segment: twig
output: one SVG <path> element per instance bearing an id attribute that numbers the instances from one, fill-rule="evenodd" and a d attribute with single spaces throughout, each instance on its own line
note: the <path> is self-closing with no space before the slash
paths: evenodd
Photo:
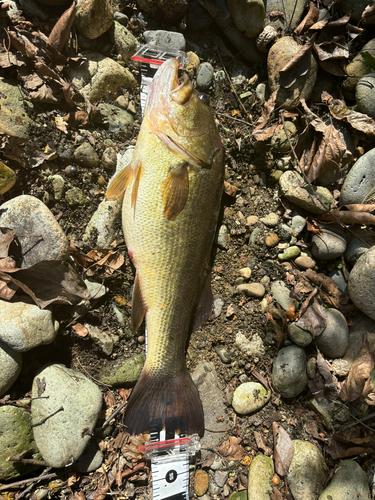
<path id="1" fill-rule="evenodd" d="M 115 416 L 127 405 L 127 401 L 126 401 L 122 403 L 111 415 L 103 424 L 101 427 L 101 429 L 104 429 Z"/>
<path id="2" fill-rule="evenodd" d="M 337 403 L 341 405 L 346 409 L 348 413 L 356 422 L 341 428 L 340 431 L 343 431 L 358 424 L 362 425 L 364 427 L 372 432 L 375 432 L 375 429 L 370 427 L 363 423 L 363 421 L 367 420 L 374 417 L 375 413 L 373 413 L 362 418 L 363 419 L 358 419 L 351 413 L 346 405 L 340 401 L 339 402 L 338 400 L 334 402 Z"/>
<path id="3" fill-rule="evenodd" d="M 38 422 L 36 424 L 32 424 L 32 427 L 36 427 L 41 425 L 47 421 L 48 419 L 52 417 L 58 413 L 62 411 L 64 411 L 64 407 L 62 406 L 53 413 L 43 418 Z"/>
<path id="4" fill-rule="evenodd" d="M 234 425 L 233 427 L 223 430 L 211 430 L 207 428 L 205 428 L 205 431 L 209 432 L 216 433 L 228 432 L 234 429 L 235 427 Z"/>
<path id="5" fill-rule="evenodd" d="M 44 461 L 30 458 L 23 458 L 23 456 L 21 456 L 28 452 L 26 450 L 25 452 L 20 454 L 16 456 L 11 456 L 6 458 L 6 461 L 11 462 L 17 462 L 23 464 L 31 464 L 44 467 L 47 465 Z"/>
<path id="6" fill-rule="evenodd" d="M 250 124 L 249 123 L 245 121 L 231 116 L 223 113 L 217 112 L 215 113 L 219 116 L 222 116 L 244 124 L 248 126 L 250 126 Z"/>
<path id="7" fill-rule="evenodd" d="M 0 486 L 0 491 L 5 491 L 9 489 L 10 488 L 21 486 L 25 484 L 37 482 L 41 480 L 49 479 L 53 479 L 59 476 L 55 473 L 47 474 L 43 474 L 37 477 L 26 479 Z M 51 468 L 48 469 L 51 470 Z"/>

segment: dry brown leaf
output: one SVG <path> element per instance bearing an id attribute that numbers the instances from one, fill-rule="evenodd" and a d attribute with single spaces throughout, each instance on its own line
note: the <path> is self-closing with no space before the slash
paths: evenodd
<path id="1" fill-rule="evenodd" d="M 269 139 L 273 136 L 277 134 L 282 130 L 283 130 L 283 125 L 281 124 L 274 124 L 266 128 L 260 129 L 254 129 L 253 133 L 252 135 L 255 140 L 260 141 L 265 141 Z"/>
<path id="2" fill-rule="evenodd" d="M 320 288 L 320 294 L 324 302 L 331 307 L 339 308 L 340 302 L 341 292 L 334 281 L 330 277 L 320 274 L 316 272 L 311 269 L 307 269 L 303 276 L 309 280 L 313 284 Z"/>
<path id="3" fill-rule="evenodd" d="M 146 433 L 135 436 L 129 436 L 128 443 L 121 448 L 121 452 L 126 459 L 134 463 L 143 460 L 144 456 L 143 452 L 139 452 L 139 447 L 145 446 L 145 442 L 149 442 L 150 438 L 150 433 Z"/>
<path id="4" fill-rule="evenodd" d="M 306 221 L 306 226 L 308 231 L 314 234 L 317 234 L 322 235 L 323 233 L 318 223 L 313 219 L 307 218 Z"/>
<path id="5" fill-rule="evenodd" d="M 4 227 L 0 227 L 0 259 L 2 259 L 8 257 L 8 253 L 9 247 L 14 238 L 15 232 L 15 231 L 9 228 Z"/>
<path id="6" fill-rule="evenodd" d="M 124 257 L 120 251 L 116 251 L 110 252 L 106 249 L 94 249 L 87 254 L 87 259 L 95 262 L 85 269 L 86 272 L 95 266 L 105 266 L 105 274 L 108 276 L 112 275 L 114 271 L 118 269 L 123 265 L 124 261 Z"/>
<path id="7" fill-rule="evenodd" d="M 300 316 L 295 324 L 299 327 L 310 332 L 314 337 L 320 335 L 325 329 L 327 325 L 327 315 L 321 299 L 318 295 L 318 289 L 315 289 L 304 302 L 301 307 Z"/>
<path id="8" fill-rule="evenodd" d="M 358 455 L 363 454 L 375 454 L 375 441 L 373 436 L 368 436 L 361 438 L 352 438 L 350 439 L 342 437 L 336 434 L 328 440 L 329 444 L 326 450 L 327 452 L 334 460 L 343 458 L 347 458 Z"/>
<path id="9" fill-rule="evenodd" d="M 342 100 L 334 99 L 328 92 L 322 91 L 322 101 L 328 105 L 328 109 L 333 117 L 339 120 L 343 120 L 349 123 L 355 129 L 367 134 L 375 135 L 375 121 L 368 116 L 362 113 L 350 110 Z"/>
<path id="10" fill-rule="evenodd" d="M 273 111 L 275 107 L 277 93 L 278 92 L 274 91 L 269 98 L 268 101 L 265 101 L 262 106 L 262 113 L 259 119 L 257 120 L 255 130 L 254 128 L 253 134 L 256 133 L 262 129 L 266 126 Z"/>
<path id="11" fill-rule="evenodd" d="M 298 35 L 302 34 L 302 33 L 307 31 L 317 22 L 319 15 L 319 10 L 311 0 L 309 3 L 309 10 L 305 17 L 297 27 L 295 30 L 295 34 Z"/>
<path id="12" fill-rule="evenodd" d="M 36 46 L 25 36 L 19 31 L 16 32 L 8 30 L 7 34 L 11 42 L 11 44 L 16 50 L 20 51 L 23 55 L 32 59 L 36 57 L 38 50 Z"/>
<path id="13" fill-rule="evenodd" d="M 365 384 L 365 383 L 374 367 L 374 358 L 368 342 L 367 335 L 365 335 L 361 349 L 351 367 L 347 378 L 342 387 L 342 389 L 339 395 L 344 401 L 351 402 L 359 398 L 362 394 Z"/>
<path id="14" fill-rule="evenodd" d="M 78 336 L 82 337 L 86 337 L 88 334 L 89 333 L 86 327 L 79 323 L 73 325 L 72 328 Z"/>
<path id="15" fill-rule="evenodd" d="M 280 476 L 284 476 L 288 474 L 289 469 L 294 453 L 294 447 L 291 439 L 287 432 L 276 422 L 273 422 L 274 450 L 274 456 L 275 470 Z"/>
<path id="16" fill-rule="evenodd" d="M 224 181 L 224 192 L 228 195 L 232 197 L 235 197 L 238 191 L 238 188 L 235 186 L 226 181 Z"/>
<path id="17" fill-rule="evenodd" d="M 11 299 L 14 295 L 18 289 L 19 287 L 12 282 L 8 275 L 0 271 L 0 298 L 6 300 L 11 300 Z"/>
<path id="18" fill-rule="evenodd" d="M 74 21 L 75 16 L 76 12 L 76 0 L 74 0 L 70 8 L 65 11 L 61 16 L 53 28 L 48 38 L 48 44 L 55 48 L 56 50 L 61 51 L 67 42 L 69 37 L 70 30 Z"/>
<path id="19" fill-rule="evenodd" d="M 286 88 L 290 88 L 295 82 L 298 77 L 303 76 L 307 74 L 311 66 L 311 54 L 316 35 L 314 34 L 299 50 L 291 60 L 281 69 L 279 73 L 280 79 L 280 86 Z"/>
<path id="20" fill-rule="evenodd" d="M 54 93 L 51 87 L 46 84 L 43 84 L 38 90 L 30 92 L 29 96 L 33 101 L 51 104 L 54 104 L 60 101 L 56 98 Z"/>
<path id="21" fill-rule="evenodd" d="M 224 441 L 220 447 L 218 448 L 218 452 L 224 457 L 228 460 L 240 460 L 244 454 L 243 448 L 240 444 L 242 440 L 233 436 L 231 436 L 228 440 Z"/>
<path id="22" fill-rule="evenodd" d="M 361 21 L 364 24 L 375 24 L 375 0 L 370 0 L 367 6 L 364 10 L 362 14 Z"/>

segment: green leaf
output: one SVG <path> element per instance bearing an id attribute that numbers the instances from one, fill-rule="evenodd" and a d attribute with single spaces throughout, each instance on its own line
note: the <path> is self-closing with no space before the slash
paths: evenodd
<path id="1" fill-rule="evenodd" d="M 366 65 L 370 67 L 373 70 L 375 70 L 375 59 L 369 52 L 365 51 L 361 52 L 360 53 Z"/>

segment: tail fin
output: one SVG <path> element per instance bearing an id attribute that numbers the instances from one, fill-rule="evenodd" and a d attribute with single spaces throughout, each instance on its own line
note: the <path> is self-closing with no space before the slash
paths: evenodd
<path id="1" fill-rule="evenodd" d="M 161 420 L 162 426 L 167 427 L 169 422 L 173 422 L 176 432 L 183 432 L 189 435 L 196 433 L 202 437 L 204 432 L 204 419 L 203 410 L 198 391 L 187 369 L 175 377 L 164 377 L 156 376 L 144 369 L 141 374 L 136 385 L 131 394 L 125 413 L 125 423 L 129 433 L 135 435 L 150 431 L 152 421 Z"/>

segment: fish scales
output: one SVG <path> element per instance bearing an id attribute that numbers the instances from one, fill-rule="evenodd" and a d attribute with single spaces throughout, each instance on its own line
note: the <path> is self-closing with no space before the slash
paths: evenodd
<path id="1" fill-rule="evenodd" d="M 136 277 L 132 308 L 133 327 L 137 329 L 145 314 L 147 334 L 147 355 L 143 370 L 130 398 L 125 414 L 125 422 L 130 432 L 136 434 L 148 431 L 152 420 L 174 418 L 179 426 L 186 428 L 188 434 L 203 433 L 203 411 L 197 390 L 186 367 L 185 357 L 188 339 L 193 327 L 194 319 L 199 313 L 202 296 L 207 296 L 206 285 L 209 280 L 209 263 L 213 239 L 216 227 L 223 185 L 223 149 L 211 111 L 186 77 L 178 81 L 178 61 L 171 59 L 164 63 L 155 76 L 132 161 L 123 175 L 126 179 L 122 213 L 123 228 L 128 251 L 136 270 Z"/>

